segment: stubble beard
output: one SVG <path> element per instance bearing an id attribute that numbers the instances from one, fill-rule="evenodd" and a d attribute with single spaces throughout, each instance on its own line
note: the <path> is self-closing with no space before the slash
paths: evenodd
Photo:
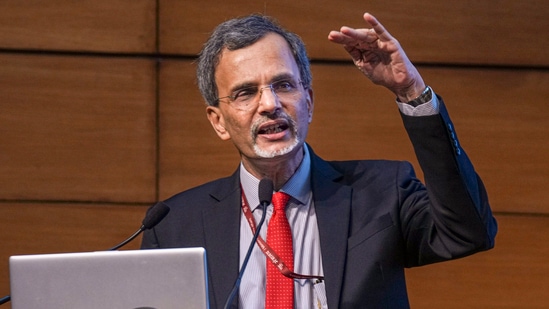
<path id="1" fill-rule="evenodd" d="M 284 148 L 276 150 L 267 150 L 260 147 L 257 143 L 257 135 L 256 130 L 252 130 L 253 149 L 255 154 L 259 157 L 264 158 L 273 158 L 279 156 L 285 155 L 291 152 L 299 145 L 301 141 L 298 134 L 297 125 L 295 121 L 290 117 L 286 115 L 281 116 L 288 120 L 289 125 L 290 125 L 289 129 L 291 129 L 293 133 L 292 143 Z M 257 125 L 253 127 L 257 127 Z"/>
<path id="2" fill-rule="evenodd" d="M 290 153 L 292 151 L 297 147 L 300 142 L 299 138 L 297 136 L 293 138 L 293 143 L 284 148 L 272 151 L 267 150 L 260 148 L 255 142 L 253 148 L 256 155 L 262 158 L 272 158 Z"/>

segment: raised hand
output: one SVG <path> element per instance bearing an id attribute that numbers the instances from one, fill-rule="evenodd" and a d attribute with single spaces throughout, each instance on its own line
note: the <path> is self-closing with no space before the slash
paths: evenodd
<path id="1" fill-rule="evenodd" d="M 374 83 L 385 87 L 397 95 L 400 101 L 407 102 L 419 96 L 426 86 L 422 78 L 417 70 L 407 57 L 399 42 L 395 39 L 373 15 L 365 13 L 363 17 L 366 22 L 372 27 L 369 28 L 356 29 L 344 26 L 338 31 L 330 31 L 328 38 L 332 42 L 343 45 L 344 49 L 349 53 L 358 69 Z"/>

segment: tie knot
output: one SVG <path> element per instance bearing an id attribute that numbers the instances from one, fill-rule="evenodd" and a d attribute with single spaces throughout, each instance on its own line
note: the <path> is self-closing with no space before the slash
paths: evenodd
<path id="1" fill-rule="evenodd" d="M 275 211 L 282 210 L 280 211 L 284 211 L 286 205 L 290 198 L 290 195 L 287 194 L 283 192 L 275 192 L 273 195 L 272 201 L 273 205 Z"/>

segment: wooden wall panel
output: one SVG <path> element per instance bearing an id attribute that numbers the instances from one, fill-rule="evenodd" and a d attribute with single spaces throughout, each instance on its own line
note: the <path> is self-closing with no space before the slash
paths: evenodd
<path id="1" fill-rule="evenodd" d="M 317 154 L 328 160 L 373 159 L 407 160 L 416 163 L 414 152 L 403 126 L 394 97 L 387 89 L 374 85 L 352 65 L 339 65 L 313 64 L 314 116 L 309 132 L 308 141 Z"/>
<path id="2" fill-rule="evenodd" d="M 480 69 L 436 69 L 422 70 L 427 81 L 444 96 L 451 113 L 462 144 L 468 152 L 488 188 L 493 209 L 502 212 L 549 213 L 549 193 L 546 189 L 549 185 L 549 129 L 546 108 L 546 99 L 549 94 L 549 72 L 541 70 L 494 70 Z"/>
<path id="3" fill-rule="evenodd" d="M 342 26 L 363 27 L 362 13 L 368 11 L 376 15 L 392 34 L 399 39 L 411 58 L 419 62 L 440 63 L 526 65 L 549 65 L 549 36 L 540 35 L 540 31 L 549 28 L 549 2 L 543 0 L 457 1 L 417 0 L 413 1 L 393 0 L 358 1 L 354 0 L 260 1 L 251 3 L 243 0 L 231 1 L 206 0 L 198 2 L 194 1 L 160 0 L 160 51 L 167 53 L 194 55 L 199 51 L 203 43 L 216 25 L 229 18 L 254 13 L 265 13 L 276 18 L 286 27 L 302 36 L 307 45 L 311 57 L 323 59 L 348 59 L 342 49 L 327 41 L 329 31 L 338 29 Z"/>
<path id="4" fill-rule="evenodd" d="M 164 199 L 183 190 L 211 180 L 231 174 L 237 167 L 239 160 L 238 154 L 231 142 L 223 142 L 218 138 L 206 117 L 206 107 L 195 83 L 195 65 L 190 61 L 163 61 L 161 65 L 159 91 L 160 95 L 160 131 L 159 142 L 160 146 L 159 171 L 159 191 L 160 199 Z"/>
<path id="5" fill-rule="evenodd" d="M 549 154 L 549 131 L 545 108 L 545 99 L 549 94 L 549 72 L 526 70 L 522 71 L 495 69 L 477 69 L 419 68 L 426 82 L 442 95 L 451 114 L 463 147 L 467 151 L 489 190 L 494 211 L 540 213 L 549 213 L 549 193 L 546 189 L 549 184 L 549 164 L 546 159 Z M 392 94 L 385 89 L 372 85 L 352 66 L 314 65 L 315 113 L 309 140 L 318 153 L 327 158 L 340 160 L 350 158 L 385 158 L 411 161 L 418 167 L 395 107 Z"/>
<path id="6" fill-rule="evenodd" d="M 115 52 L 154 52 L 155 48 L 156 18 L 156 0 L 88 0 L 82 1 L 60 0 L 47 1 L 25 0 L 2 0 L 0 4 L 0 48 L 19 49 L 88 51 Z"/>
<path id="7" fill-rule="evenodd" d="M 0 54 L 0 73 L 2 102 L 0 106 L 0 162 L 0 199 L 13 200 L 50 200 L 133 202 L 151 202 L 155 200 L 156 162 L 156 118 L 154 62 L 149 60 L 93 57 L 35 56 Z"/>
<path id="8" fill-rule="evenodd" d="M 0 249 L 0 297 L 9 294 L 9 277 L 8 258 L 13 255 L 95 251 L 108 249 L 123 241 L 139 228 L 148 206 L 129 205 L 125 206 L 104 204 L 65 204 L 43 203 L 34 204 L 1 202 L 0 207 L 0 234 L 2 238 Z M 138 249 L 141 241 L 140 236 L 122 249 Z M 1 307 L 9 309 L 9 303 Z"/>
<path id="9" fill-rule="evenodd" d="M 412 308 L 481 309 L 522 308 L 536 309 L 549 308 L 549 298 L 546 293 L 549 289 L 549 267 L 547 261 L 549 254 L 549 217 L 545 216 L 536 217 L 507 215 L 497 216 L 500 231 L 496 239 L 496 247 L 492 250 L 462 259 L 407 270 L 407 283 Z"/>
<path id="10" fill-rule="evenodd" d="M 443 96 L 454 121 L 461 141 L 487 186 L 494 211 L 510 212 L 549 213 L 549 194 L 545 188 L 549 185 L 549 164 L 546 159 L 549 152 L 549 137 L 544 100 L 549 94 L 549 73 L 542 71 L 525 71 L 479 69 L 475 70 L 420 68 L 427 83 Z M 315 110 L 308 140 L 317 153 L 327 159 L 341 160 L 348 159 L 382 158 L 412 161 L 421 173 L 400 119 L 393 95 L 385 89 L 371 84 L 351 65 L 329 65 L 313 64 Z M 232 173 L 238 164 L 236 152 L 230 143 L 220 141 L 206 119 L 204 106 L 194 83 L 194 65 L 189 62 L 163 62 L 161 85 L 161 187 L 160 196 L 164 198 L 181 190 Z"/>

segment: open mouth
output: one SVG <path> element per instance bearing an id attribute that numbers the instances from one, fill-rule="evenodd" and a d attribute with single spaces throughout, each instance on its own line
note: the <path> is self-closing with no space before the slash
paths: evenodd
<path id="1" fill-rule="evenodd" d="M 288 123 L 283 122 L 281 123 L 274 123 L 265 125 L 259 128 L 258 133 L 259 134 L 274 134 L 282 132 L 288 129 L 289 127 Z"/>

